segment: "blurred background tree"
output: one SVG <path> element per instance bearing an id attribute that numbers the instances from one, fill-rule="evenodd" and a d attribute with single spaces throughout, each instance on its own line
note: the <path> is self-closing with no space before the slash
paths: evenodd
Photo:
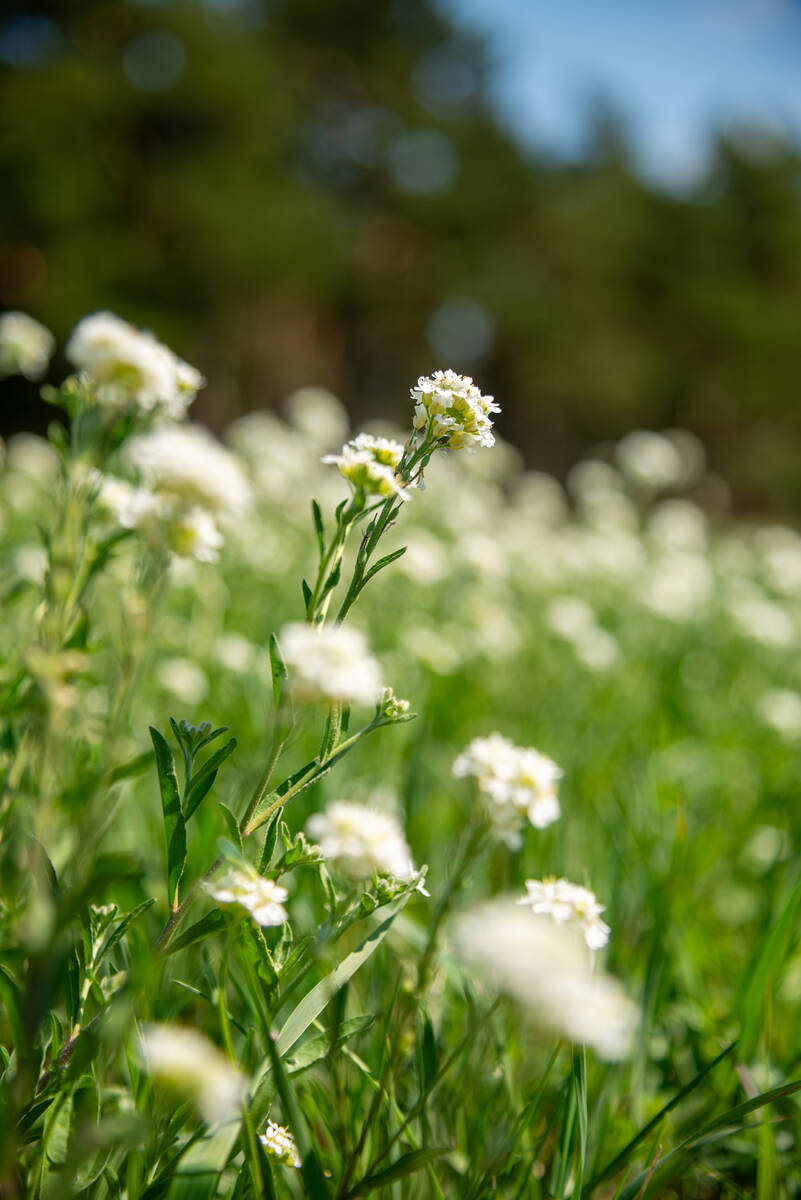
<path id="1" fill-rule="evenodd" d="M 194 413 L 216 429 L 249 407 L 276 407 L 287 390 L 314 382 L 344 398 L 356 423 L 376 414 L 406 420 L 405 386 L 440 365 L 471 373 L 504 404 L 500 430 L 522 448 L 530 465 L 561 473 L 590 447 L 637 427 L 687 426 L 702 436 L 741 509 L 787 513 L 799 507 L 801 420 L 795 396 L 801 368 L 801 158 L 789 144 L 721 139 L 706 179 L 681 197 L 647 185 L 634 173 L 623 121 L 600 99 L 584 161 L 569 166 L 534 156 L 497 122 L 489 93 L 487 51 L 477 37 L 458 30 L 427 0 L 52 0 L 15 7 L 0 20 L 2 204 L 0 208 L 0 307 L 29 310 L 63 339 L 79 316 L 102 306 L 149 327 L 205 372 L 210 381 Z M 49 413 L 30 406 L 29 388 L 7 380 L 0 414 L 4 431 L 45 425 Z"/>

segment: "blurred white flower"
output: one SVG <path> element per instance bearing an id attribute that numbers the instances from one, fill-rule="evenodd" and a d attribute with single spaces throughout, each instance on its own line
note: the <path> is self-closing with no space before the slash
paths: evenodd
<path id="1" fill-rule="evenodd" d="M 25 543 L 16 548 L 13 559 L 15 571 L 20 578 L 37 585 L 42 585 L 46 578 L 48 566 L 48 553 L 44 546 L 34 543 Z"/>
<path id="2" fill-rule="evenodd" d="M 192 660 L 184 657 L 176 656 L 163 659 L 156 668 L 157 679 L 163 689 L 171 693 L 186 704 L 193 705 L 201 703 L 207 697 L 210 687 L 208 677 L 200 666 Z"/>
<path id="3" fill-rule="evenodd" d="M 754 537 L 754 544 L 761 555 L 770 583 L 783 594 L 793 596 L 801 592 L 801 538 L 798 533 L 789 528 L 781 526 L 770 526 L 758 531 Z"/>
<path id="4" fill-rule="evenodd" d="M 61 463 L 58 453 L 46 439 L 32 433 L 18 433 L 9 439 L 7 448 L 6 465 L 8 469 L 27 475 L 44 486 L 51 484 L 57 477 L 61 468 Z"/>
<path id="5" fill-rule="evenodd" d="M 145 1070 L 156 1079 L 168 1085 L 179 1094 L 193 1101 L 205 1121 L 210 1124 L 236 1118 L 245 1092 L 245 1080 L 238 1070 L 213 1043 L 195 1030 L 175 1025 L 152 1024 L 143 1027 L 140 1048 Z"/>
<path id="6" fill-rule="evenodd" d="M 778 647 L 787 646 L 793 643 L 796 637 L 796 627 L 793 618 L 785 608 L 766 597 L 755 595 L 735 599 L 730 605 L 730 611 L 743 633 L 761 643 Z"/>
<path id="7" fill-rule="evenodd" d="M 314 626 L 302 623 L 293 623 L 284 627 L 279 638 L 282 655 L 289 671 L 291 692 L 298 700 L 313 702 L 318 700 L 369 704 L 377 702 L 383 692 L 379 664 L 370 653 L 366 640 L 359 631 L 342 625 Z"/>
<path id="8" fill-rule="evenodd" d="M 346 438 L 348 430 L 348 414 L 336 396 L 325 388 L 314 386 L 307 386 L 294 391 L 285 398 L 284 407 L 290 424 L 311 442 L 321 449 L 331 449 Z"/>
<path id="9" fill-rule="evenodd" d="M 98 487 L 97 502 L 112 514 L 122 528 L 145 530 L 150 526 L 160 527 L 165 514 L 164 498 L 144 487 L 135 487 L 125 480 L 96 472 L 93 477 Z"/>
<path id="10" fill-rule="evenodd" d="M 239 907 L 247 911 L 259 926 L 276 926 L 284 923 L 289 918 L 284 903 L 288 897 L 288 891 L 273 880 L 266 878 L 244 865 L 230 865 L 218 879 L 203 885 L 205 891 L 220 905 Z"/>
<path id="11" fill-rule="evenodd" d="M 607 945 L 611 928 L 600 918 L 604 908 L 590 889 L 574 884 L 563 878 L 548 877 L 541 880 L 525 879 L 526 896 L 517 901 L 519 905 L 530 906 L 535 915 L 549 916 L 558 924 L 568 924 L 581 932 L 589 948 L 595 950 Z"/>
<path id="12" fill-rule="evenodd" d="M 102 310 L 83 318 L 75 327 L 66 346 L 65 354 L 77 369 L 88 374 L 99 385 L 98 398 L 102 404 L 115 405 L 134 403 L 143 413 L 159 409 L 175 420 L 183 418 L 197 391 L 206 383 L 197 370 L 178 358 L 148 331 L 140 330 L 114 314 Z"/>
<path id="13" fill-rule="evenodd" d="M 17 373 L 32 381 L 37 381 L 44 376 L 55 347 L 54 337 L 46 327 L 23 312 L 12 311 L 0 314 L 0 378 Z"/>
<path id="14" fill-rule="evenodd" d="M 264 1133 L 259 1135 L 259 1140 L 269 1155 L 281 1163 L 297 1169 L 301 1167 L 301 1162 L 297 1147 L 293 1137 L 285 1127 L 268 1120 Z"/>
<path id="15" fill-rule="evenodd" d="M 712 598 L 714 587 L 714 578 L 706 558 L 700 554 L 672 552 L 660 555 L 652 564 L 650 577 L 644 591 L 644 603 L 652 612 L 670 620 L 682 620 L 694 618 L 707 606 Z"/>
<path id="16" fill-rule="evenodd" d="M 415 403 L 414 425 L 416 430 L 429 429 L 436 438 L 445 439 L 448 446 L 454 449 L 474 449 L 479 446 L 491 447 L 494 443 L 491 417 L 501 409 L 492 396 L 484 396 L 469 376 L 461 376 L 449 369 L 444 371 L 436 371 L 432 377 L 420 377 L 416 386 L 411 389 L 411 397 Z"/>
<path id="17" fill-rule="evenodd" d="M 240 461 L 203 427 L 196 425 L 162 427 L 133 439 L 126 447 L 127 459 L 141 474 L 146 484 L 152 489 L 175 498 L 188 508 L 201 507 L 215 513 L 241 516 L 250 509 L 252 501 L 251 484 Z"/>
<path id="18" fill-rule="evenodd" d="M 410 850 L 400 823 L 394 815 L 358 803 L 337 801 L 328 805 L 325 811 L 311 815 L 307 823 L 308 834 L 318 843 L 325 858 L 341 867 L 354 879 L 366 879 L 375 874 L 388 876 L 401 880 L 411 880 L 416 873 Z"/>
<path id="19" fill-rule="evenodd" d="M 216 656 L 220 663 L 231 671 L 242 673 L 258 669 L 260 662 L 265 662 L 265 652 L 240 634 L 232 632 L 220 635 L 217 639 L 215 645 Z"/>
<path id="20" fill-rule="evenodd" d="M 395 473 L 403 455 L 403 446 L 396 441 L 363 433 L 344 445 L 339 455 L 325 455 L 321 461 L 326 464 L 336 464 L 343 475 L 357 491 L 384 496 L 394 494 L 404 501 L 410 499 L 409 492 L 404 489 Z"/>
<path id="21" fill-rule="evenodd" d="M 538 1025 L 545 1031 L 594 1048 L 603 1059 L 616 1060 L 629 1054 L 638 1022 L 638 1011 L 615 979 L 593 967 L 591 957 L 578 935 L 567 929 L 556 929 L 552 920 L 523 913 L 513 899 L 501 899 L 482 904 L 462 915 L 456 922 L 456 943 L 461 957 L 527 1008 Z"/>
<path id="22" fill-rule="evenodd" d="M 219 551 L 224 541 L 212 515 L 203 508 L 194 507 L 176 516 L 169 524 L 169 546 L 174 553 L 185 558 L 193 558 L 201 562 L 213 563 L 219 561 Z"/>
<path id="23" fill-rule="evenodd" d="M 708 521 L 705 514 L 697 505 L 686 499 L 674 498 L 661 502 L 653 508 L 648 521 L 648 532 L 652 539 L 670 551 L 686 551 L 692 553 L 701 553 L 706 549 Z"/>
<path id="24" fill-rule="evenodd" d="M 762 719 L 788 741 L 792 742 L 801 739 L 801 695 L 788 689 L 776 688 L 765 692 L 758 703 L 758 713 Z"/>
<path id="25" fill-rule="evenodd" d="M 672 439 L 664 434 L 645 430 L 637 430 L 626 435 L 617 446 L 615 455 L 619 466 L 624 475 L 634 483 L 649 489 L 659 490 L 677 487 L 683 484 L 686 476 L 685 465 L 679 448 Z"/>
<path id="26" fill-rule="evenodd" d="M 556 787 L 563 772 L 552 760 L 533 748 L 518 747 L 498 732 L 486 737 L 474 739 L 453 763 L 453 774 L 458 777 L 472 776 L 477 779 L 479 791 L 491 801 L 490 817 L 497 832 L 510 847 L 515 848 L 520 844 L 519 826 L 522 819 L 527 818 L 534 827 L 542 829 L 559 818 L 560 810 Z"/>

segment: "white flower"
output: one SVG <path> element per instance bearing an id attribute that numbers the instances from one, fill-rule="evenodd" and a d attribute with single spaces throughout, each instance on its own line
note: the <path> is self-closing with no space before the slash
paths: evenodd
<path id="1" fill-rule="evenodd" d="M 208 677 L 202 668 L 191 659 L 179 656 L 164 658 L 156 667 L 156 676 L 161 687 L 188 705 L 198 705 L 208 696 L 210 686 Z"/>
<path id="2" fill-rule="evenodd" d="M 322 463 L 338 465 L 341 473 L 356 489 L 366 493 L 385 496 L 394 494 L 403 500 L 409 500 L 409 494 L 402 486 L 395 473 L 403 455 L 403 445 L 393 440 L 362 433 L 342 447 L 341 455 L 327 455 L 322 458 Z"/>
<path id="3" fill-rule="evenodd" d="M 178 557 L 193 558 L 201 562 L 218 562 L 219 552 L 224 540 L 211 514 L 201 507 L 195 507 L 173 519 L 169 527 L 169 546 Z"/>
<path id="4" fill-rule="evenodd" d="M 326 701 L 369 704 L 377 702 L 382 691 L 379 665 L 370 653 L 364 636 L 356 630 L 340 625 L 316 626 L 300 623 L 293 623 L 284 627 L 279 638 L 282 654 L 290 673 L 290 682 L 293 694 L 301 701 Z"/>
<path id="5" fill-rule="evenodd" d="M 520 845 L 519 827 L 521 818 L 527 817 L 533 826 L 542 829 L 559 818 L 560 810 L 556 789 L 562 771 L 552 760 L 535 749 L 518 747 L 498 732 L 487 737 L 474 739 L 453 764 L 453 774 L 458 777 L 475 776 L 480 792 L 492 802 L 490 816 L 500 836 L 513 848 Z"/>
<path id="6" fill-rule="evenodd" d="M 0 378 L 9 375 L 20 374 L 32 381 L 40 380 L 44 375 L 55 347 L 54 338 L 47 328 L 23 312 L 11 311 L 0 315 Z"/>
<path id="7" fill-rule="evenodd" d="M 563 878 L 548 877 L 542 880 L 525 880 L 526 896 L 519 900 L 517 904 L 530 906 L 535 915 L 548 915 L 558 924 L 570 924 L 581 931 L 589 948 L 595 950 L 607 944 L 610 932 L 609 926 L 600 918 L 605 907 L 599 904 L 594 893 L 587 888 L 574 884 Z"/>
<path id="8" fill-rule="evenodd" d="M 618 981 L 593 967 L 590 956 L 578 936 L 566 929 L 556 929 L 552 920 L 523 913 L 512 899 L 500 899 L 475 907 L 457 920 L 456 943 L 462 958 L 492 979 L 496 985 L 523 1004 L 543 1030 L 577 1043 L 590 1044 L 604 1059 L 619 1060 L 630 1051 L 638 1020 L 637 1007 L 626 997 Z"/>
<path id="9" fill-rule="evenodd" d="M 99 385 L 98 398 L 101 403 L 113 406 L 133 402 L 143 413 L 159 409 L 175 420 L 183 418 L 198 389 L 206 382 L 197 370 L 178 358 L 149 332 L 138 329 L 114 314 L 102 311 L 83 318 L 75 327 L 66 346 L 66 356 L 78 369 L 87 373 Z"/>
<path id="10" fill-rule="evenodd" d="M 731 613 L 745 635 L 764 644 L 780 647 L 790 645 L 796 638 L 795 622 L 789 612 L 779 604 L 764 597 L 757 595 L 734 600 L 730 606 Z"/>
<path id="11" fill-rule="evenodd" d="M 243 866 L 232 866 L 218 879 L 204 885 L 204 890 L 222 906 L 237 906 L 245 909 L 259 926 L 276 926 L 284 923 L 289 917 L 283 903 L 288 897 L 287 889 L 260 875 L 256 871 Z"/>
<path id="12" fill-rule="evenodd" d="M 333 447 L 347 436 L 348 428 L 348 415 L 338 398 L 329 391 L 318 386 L 308 386 L 295 390 L 285 398 L 284 405 L 290 424 L 312 443 L 322 449 L 328 449 Z"/>
<path id="13" fill-rule="evenodd" d="M 155 526 L 159 527 L 165 515 L 163 498 L 146 488 L 134 486 L 122 479 L 96 472 L 93 477 L 99 488 L 97 496 L 98 503 L 112 514 L 123 529 L 145 529 Z"/>
<path id="14" fill-rule="evenodd" d="M 328 806 L 324 812 L 312 815 L 307 822 L 308 834 L 317 841 L 325 858 L 342 866 L 354 879 L 369 879 L 373 874 L 386 875 L 401 880 L 411 880 L 416 873 L 410 851 L 400 824 L 393 815 L 357 803 L 337 801 Z"/>
<path id="15" fill-rule="evenodd" d="M 617 446 L 615 454 L 618 464 L 625 475 L 636 484 L 657 490 L 679 486 L 685 481 L 685 465 L 679 448 L 672 439 L 664 434 L 645 430 L 636 430 L 626 435 Z"/>
<path id="16" fill-rule="evenodd" d="M 128 444 L 127 453 L 130 461 L 151 488 L 174 497 L 189 508 L 197 506 L 211 511 L 240 516 L 249 510 L 252 500 L 252 489 L 246 474 L 238 459 L 221 445 L 207 430 L 197 425 L 162 427 L 136 438 Z"/>
<path id="17" fill-rule="evenodd" d="M 169 1085 L 177 1092 L 193 1100 L 205 1121 L 210 1124 L 236 1117 L 245 1091 L 245 1081 L 240 1073 L 213 1043 L 196 1031 L 181 1026 L 151 1024 L 144 1027 L 141 1038 L 141 1052 L 145 1068 L 153 1077 Z"/>
<path id="18" fill-rule="evenodd" d="M 494 443 L 491 416 L 501 410 L 492 396 L 484 396 L 469 376 L 461 376 L 450 369 L 436 372 L 430 377 L 420 377 L 415 387 L 410 390 L 415 406 L 414 427 L 419 430 L 429 428 L 437 439 L 446 439 L 445 444 L 454 449 L 473 449 L 479 446 L 491 447 Z"/>
<path id="19" fill-rule="evenodd" d="M 758 713 L 762 719 L 788 741 L 792 742 L 801 739 L 801 695 L 788 689 L 775 688 L 765 692 L 758 703 Z"/>
<path id="20" fill-rule="evenodd" d="M 269 1154 L 283 1164 L 296 1168 L 300 1168 L 301 1162 L 297 1147 L 293 1137 L 286 1128 L 268 1120 L 265 1132 L 259 1135 L 259 1140 Z"/>

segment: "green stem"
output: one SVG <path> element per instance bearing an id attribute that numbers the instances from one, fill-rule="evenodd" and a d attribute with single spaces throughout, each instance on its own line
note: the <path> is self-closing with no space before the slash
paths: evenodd
<path id="1" fill-rule="evenodd" d="M 467 840 L 460 858 L 437 905 L 429 930 L 428 938 L 419 962 L 418 969 L 417 988 L 418 992 L 424 991 L 428 983 L 431 971 L 431 964 L 436 947 L 436 942 L 439 931 L 452 906 L 454 897 L 468 869 L 484 849 L 488 827 L 486 820 L 482 820 L 475 826 Z"/>

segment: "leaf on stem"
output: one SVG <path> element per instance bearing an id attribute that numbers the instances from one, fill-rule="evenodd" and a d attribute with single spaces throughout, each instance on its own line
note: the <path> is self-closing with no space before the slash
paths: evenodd
<path id="1" fill-rule="evenodd" d="M 149 728 L 154 747 L 159 780 L 167 848 L 167 876 L 169 905 L 173 911 L 177 908 L 180 882 L 185 868 L 187 853 L 185 821 L 181 808 L 173 754 L 163 735 L 153 727 Z"/>
<path id="2" fill-rule="evenodd" d="M 274 703 L 277 710 L 280 705 L 283 686 L 287 676 L 287 670 L 280 651 L 276 634 L 272 633 L 269 640 L 269 656 L 271 669 Z"/>
<path id="3" fill-rule="evenodd" d="M 311 502 L 315 531 L 321 560 L 325 552 L 325 535 L 322 514 L 318 502 L 313 498 Z"/>

